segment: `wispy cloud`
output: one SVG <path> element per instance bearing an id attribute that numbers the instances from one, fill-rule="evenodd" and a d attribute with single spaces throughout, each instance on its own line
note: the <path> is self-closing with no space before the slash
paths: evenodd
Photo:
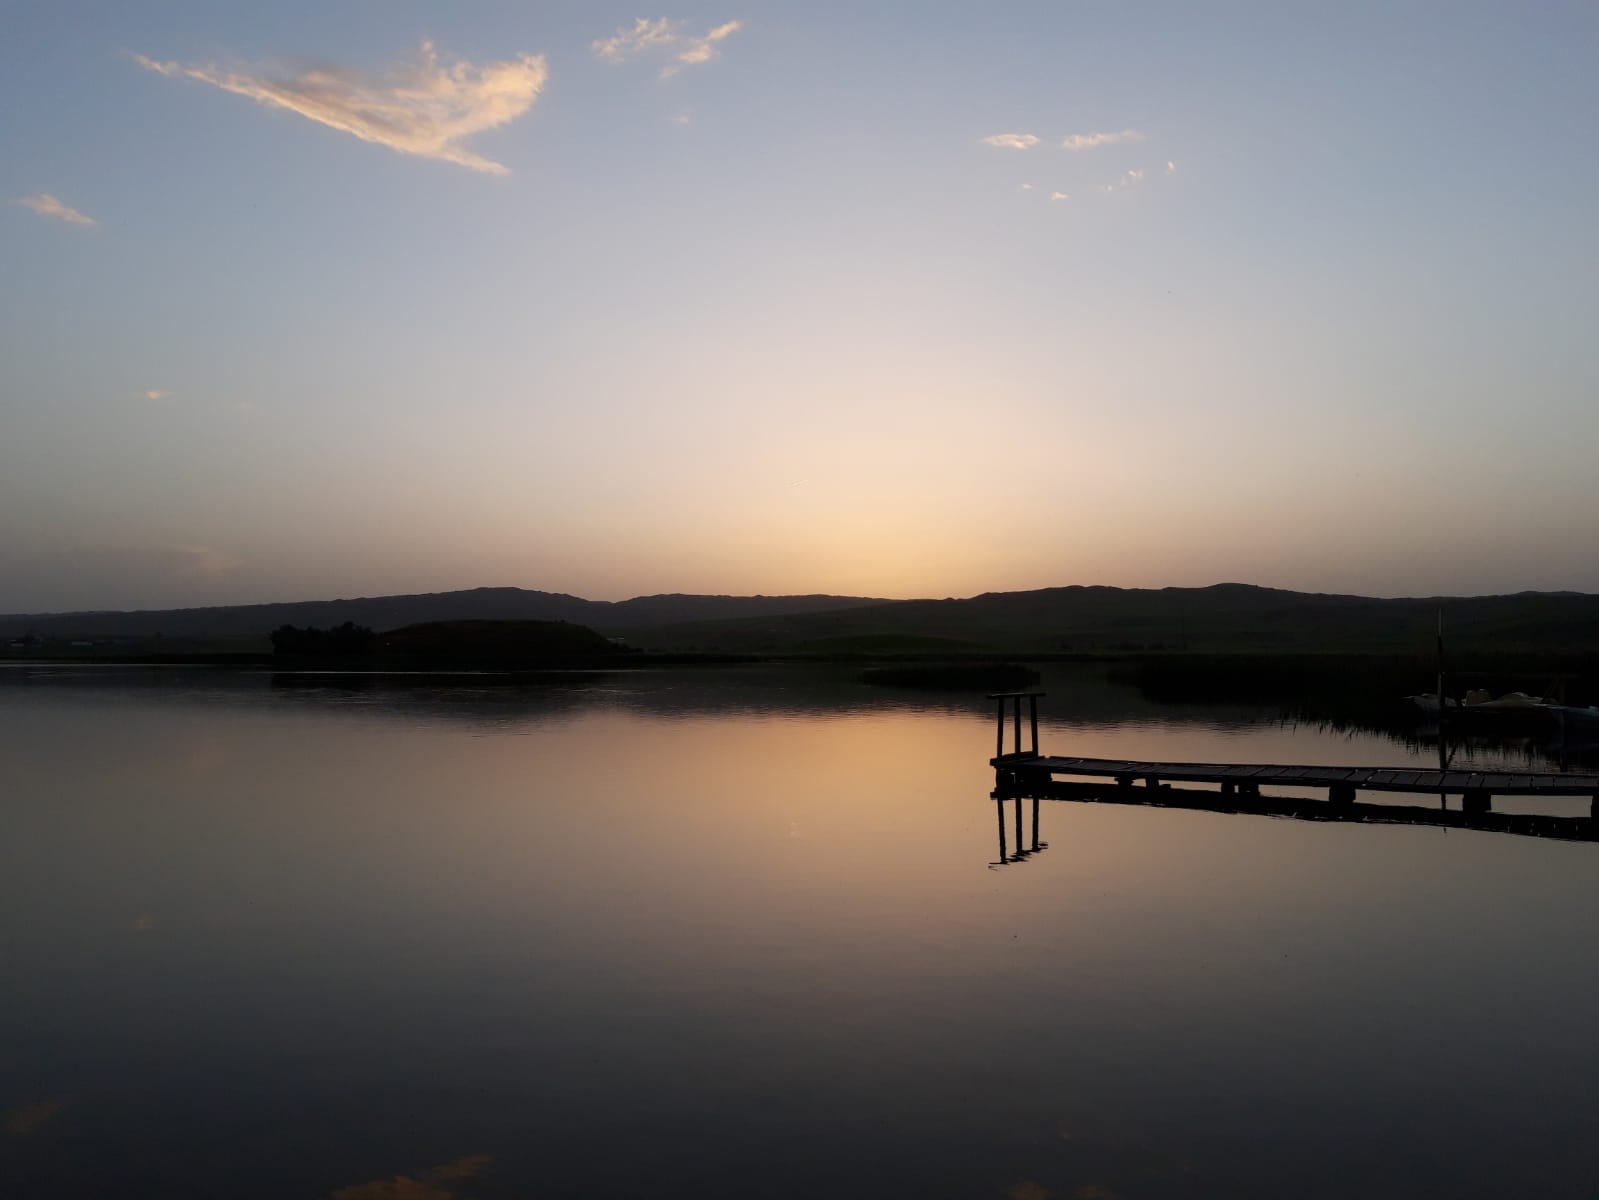
<path id="1" fill-rule="evenodd" d="M 639 17 L 631 29 L 624 28 L 609 38 L 596 39 L 591 45 L 592 53 L 605 61 L 620 63 L 658 47 L 667 47 L 675 44 L 679 36 L 677 23 L 663 17 L 654 21 Z"/>
<path id="2" fill-rule="evenodd" d="M 173 394 L 170 390 L 156 389 L 144 389 L 139 393 L 143 399 L 150 401 L 160 401 L 172 398 Z"/>
<path id="3" fill-rule="evenodd" d="M 733 20 L 714 27 L 701 36 L 684 32 L 683 22 L 663 17 L 657 19 L 637 18 L 632 27 L 625 27 L 610 37 L 597 39 L 591 45 L 592 52 L 602 60 L 618 64 L 650 53 L 668 54 L 671 60 L 661 68 L 660 77 L 665 79 L 678 72 L 684 66 L 705 64 L 717 57 L 721 42 L 744 27 L 741 20 Z"/>
<path id="4" fill-rule="evenodd" d="M 1070 199 L 1070 195 L 1066 193 L 1058 191 L 1052 192 L 1050 197 L 1051 201 L 1065 201 Z"/>
<path id="5" fill-rule="evenodd" d="M 1062 148 L 1068 151 L 1081 151 L 1124 142 L 1136 142 L 1144 140 L 1147 135 L 1139 130 L 1128 129 L 1114 132 L 1097 131 L 1085 134 L 1074 134 L 1064 139 L 1061 144 Z"/>
<path id="6" fill-rule="evenodd" d="M 715 27 L 702 37 L 691 37 L 686 39 L 684 46 L 677 55 L 677 62 L 686 65 L 699 65 L 712 60 L 717 54 L 717 44 L 733 33 L 742 28 L 742 21 L 734 20 Z"/>
<path id="7" fill-rule="evenodd" d="M 141 66 L 165 76 L 190 78 L 253 99 L 269 107 L 286 109 L 316 122 L 407 154 L 453 163 L 486 173 L 507 174 L 509 169 L 464 147 L 462 140 L 513 121 L 529 111 L 548 78 L 543 55 L 525 55 L 479 66 L 463 61 L 443 66 L 432 42 L 423 41 L 416 59 L 377 76 L 342 66 L 302 66 L 295 69 L 252 67 L 228 70 L 214 66 L 159 62 L 140 54 L 131 55 Z"/>
<path id="8" fill-rule="evenodd" d="M 1001 133 L 984 137 L 979 139 L 981 143 L 997 147 L 1021 150 L 1029 149 L 1037 145 L 1040 140 L 1038 136 L 1030 133 Z"/>
<path id="9" fill-rule="evenodd" d="M 1035 185 L 1031 183 L 1023 183 L 1019 186 L 1024 190 L 1034 190 Z"/>
<path id="10" fill-rule="evenodd" d="M 1146 171 L 1142 168 L 1135 168 L 1124 172 L 1115 183 L 1103 185 L 1102 190 L 1108 193 L 1126 189 L 1136 186 L 1144 181 L 1146 177 Z"/>
<path id="11" fill-rule="evenodd" d="M 1169 175 L 1177 173 L 1178 169 L 1175 162 L 1168 160 L 1166 163 L 1166 173 Z"/>
<path id="12" fill-rule="evenodd" d="M 25 207 L 42 216 L 51 217 L 79 226 L 94 227 L 98 221 L 65 204 L 51 193 L 39 193 L 34 195 L 17 198 L 16 203 Z"/>

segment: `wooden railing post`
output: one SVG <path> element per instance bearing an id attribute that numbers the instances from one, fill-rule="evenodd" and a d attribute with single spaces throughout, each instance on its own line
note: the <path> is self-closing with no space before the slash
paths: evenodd
<path id="1" fill-rule="evenodd" d="M 995 760 L 1036 758 L 1041 756 L 1038 725 L 1038 700 L 1045 692 L 1008 692 L 989 695 L 989 699 L 996 701 L 996 725 Z M 1028 702 L 1027 734 L 1023 730 L 1022 701 L 1025 696 Z M 1011 725 L 1011 750 L 1006 750 L 1006 723 Z M 1024 736 L 1029 744 L 1024 746 Z"/>

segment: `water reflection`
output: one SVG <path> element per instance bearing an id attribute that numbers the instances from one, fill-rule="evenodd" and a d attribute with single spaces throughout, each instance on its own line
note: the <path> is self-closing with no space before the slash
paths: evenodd
<path id="1" fill-rule="evenodd" d="M 1584 842 L 1599 841 L 1599 806 L 1589 815 L 1552 815 L 1543 813 L 1501 812 L 1468 804 L 1451 809 L 1442 796 L 1436 805 L 1360 800 L 1335 803 L 1318 796 L 1231 793 L 1165 784 L 1131 787 L 1089 783 L 1034 783 L 1001 786 L 991 793 L 998 812 L 999 859 L 991 867 L 1025 861 L 1030 854 L 1049 845 L 1040 841 L 1040 800 L 1176 809 L 1222 814 L 1267 816 L 1313 822 L 1425 826 Z M 1031 849 L 1022 848 L 1023 803 L 1031 800 Z M 1016 850 L 1007 839 L 1006 803 L 1013 805 Z"/>
<path id="2" fill-rule="evenodd" d="M 1598 1126 L 1593 860 L 1589 847 L 1523 838 L 1446 838 L 1431 830 L 1367 830 L 1010 796 L 987 808 L 994 716 L 982 696 L 910 697 L 856 684 L 847 670 L 667 673 L 522 685 L 274 683 L 270 674 L 157 672 L 7 681 L 0 689 L 6 839 L 0 839 L 0 1071 L 0 1194 L 45 1200 L 158 1195 L 166 1200 L 538 1196 L 990 1197 L 1024 1185 L 1062 1197 L 1332 1199 L 1350 1195 L 1576 1195 L 1592 1181 L 1589 1130 Z M 1157 707 L 1130 690 L 1052 677 L 1046 749 L 1150 760 L 1407 762 L 1413 753 L 1371 735 L 1286 726 L 1267 711 Z M 1558 1113 L 1570 1142 L 1551 1141 L 1548 1113 Z"/>
<path id="3" fill-rule="evenodd" d="M 1327 736 L 1374 735 L 1417 755 L 1437 755 L 1441 770 L 1492 763 L 1518 764 L 1536 771 L 1588 772 L 1599 765 L 1599 731 L 1572 724 L 1546 724 L 1531 728 L 1442 727 L 1436 720 L 1416 716 L 1401 710 L 1370 714 L 1358 719 L 1309 716 L 1297 720 L 1294 724 Z"/>
<path id="4" fill-rule="evenodd" d="M 989 866 L 994 867 L 1025 861 L 1032 855 L 1048 848 L 1048 843 L 1040 841 L 1040 797 L 1036 795 L 1031 796 L 1031 844 L 1024 843 L 1023 822 L 1023 796 L 1019 794 L 1010 797 L 1014 815 L 1014 850 L 1009 848 L 1007 841 L 1006 795 L 996 791 L 994 796 L 998 821 L 999 858 Z"/>
<path id="5" fill-rule="evenodd" d="M 259 708 L 264 696 L 282 711 L 333 712 L 349 715 L 376 714 L 501 727 L 537 721 L 597 707 L 665 717 L 737 716 L 747 714 L 806 716 L 884 712 L 983 714 L 992 719 L 992 704 L 982 691 L 948 692 L 878 686 L 862 682 L 857 664 L 786 664 L 505 675 L 469 674 L 290 672 L 227 668 L 151 668 L 104 665 L 0 664 L 0 688 L 89 704 L 131 700 L 143 703 L 183 703 L 199 700 L 220 706 Z M 1209 728 L 1243 730 L 1278 719 L 1274 706 L 1174 704 L 1153 702 L 1131 687 L 1107 684 L 1102 667 L 1067 664 L 1046 671 L 1053 722 L 1107 729 L 1131 728 L 1153 720 L 1203 723 Z"/>
<path id="6" fill-rule="evenodd" d="M 66 1107 L 65 1102 L 54 1100 L 40 1100 L 23 1104 L 0 1113 L 0 1128 L 7 1136 L 20 1138 L 31 1137 L 60 1115 Z"/>
<path id="7" fill-rule="evenodd" d="M 432 1168 L 418 1172 L 416 1176 L 399 1175 L 336 1189 L 331 1193 L 331 1200 L 456 1200 L 459 1185 L 473 1180 L 483 1173 L 492 1161 L 489 1155 L 476 1154 L 464 1156 Z"/>

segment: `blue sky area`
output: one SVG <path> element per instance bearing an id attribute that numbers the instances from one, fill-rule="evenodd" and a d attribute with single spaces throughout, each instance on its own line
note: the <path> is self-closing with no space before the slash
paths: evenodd
<path id="1" fill-rule="evenodd" d="M 658 11 L 603 4 L 9 4 L 0 23 L 0 610 L 167 606 L 513 585 L 611 598 L 659 591 L 948 595 L 1064 584 L 1191 585 L 1226 580 L 1376 595 L 1599 588 L 1599 366 L 1590 329 L 1599 306 L 1599 176 L 1591 132 L 1599 105 L 1599 9 L 1589 4 L 694 4 Z"/>

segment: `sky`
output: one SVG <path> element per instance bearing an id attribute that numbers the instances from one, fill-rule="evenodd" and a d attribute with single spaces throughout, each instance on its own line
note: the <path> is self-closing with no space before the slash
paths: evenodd
<path id="1" fill-rule="evenodd" d="M 1599 244 L 1598 7 L 1588 3 L 756 3 L 734 0 L 645 8 L 605 3 L 37 3 L 0 4 L 0 611 L 159 607 L 516 586 L 608 599 L 662 592 L 945 596 L 1062 585 L 1193 586 L 1225 581 L 1379 596 L 1599 589 Z"/>

